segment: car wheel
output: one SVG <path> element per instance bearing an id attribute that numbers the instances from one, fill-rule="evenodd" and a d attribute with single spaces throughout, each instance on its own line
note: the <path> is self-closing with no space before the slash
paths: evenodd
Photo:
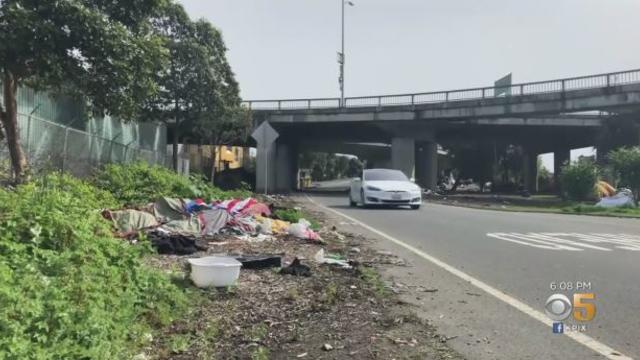
<path id="1" fill-rule="evenodd" d="M 420 205 L 412 205 L 410 206 L 412 210 L 418 210 L 420 207 Z"/>

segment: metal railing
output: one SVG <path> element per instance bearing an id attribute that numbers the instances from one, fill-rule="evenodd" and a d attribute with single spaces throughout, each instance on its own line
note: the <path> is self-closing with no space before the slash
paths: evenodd
<path id="1" fill-rule="evenodd" d="M 482 99 L 509 96 L 517 96 L 565 92 L 579 90 L 610 87 L 636 83 L 640 83 L 640 69 L 625 71 L 536 82 L 516 84 L 504 87 L 486 87 L 434 92 L 358 97 L 346 97 L 344 107 L 340 103 L 340 98 L 285 99 L 275 100 L 262 100 L 244 101 L 242 105 L 253 110 L 265 110 L 270 111 L 317 109 L 374 107 L 416 105 Z"/>

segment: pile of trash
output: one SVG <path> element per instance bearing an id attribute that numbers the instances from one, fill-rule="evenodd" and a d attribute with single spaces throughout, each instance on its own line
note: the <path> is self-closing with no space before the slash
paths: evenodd
<path id="1" fill-rule="evenodd" d="M 621 189 L 617 190 L 611 185 L 604 181 L 599 181 L 596 185 L 596 190 L 597 194 L 602 198 L 595 206 L 608 208 L 619 207 L 634 207 L 635 205 L 634 197 L 633 192 L 629 189 Z"/>
<path id="2" fill-rule="evenodd" d="M 296 224 L 278 219 L 273 212 L 273 205 L 269 206 L 253 198 L 227 200 L 207 203 L 201 199 L 180 199 L 164 197 L 153 203 L 139 209 L 125 209 L 113 211 L 106 210 L 102 212 L 103 216 L 112 221 L 120 238 L 135 239 L 140 232 L 145 232 L 152 245 L 159 253 L 185 255 L 206 249 L 206 238 L 221 234 L 235 236 L 239 239 L 253 241 L 266 241 L 273 235 L 291 235 L 297 238 L 313 241 L 321 241 L 320 236 L 310 228 L 311 224 L 306 219 L 300 219 Z"/>

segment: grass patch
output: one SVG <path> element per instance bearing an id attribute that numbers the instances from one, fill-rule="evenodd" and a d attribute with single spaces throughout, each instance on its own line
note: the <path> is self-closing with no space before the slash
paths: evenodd
<path id="1" fill-rule="evenodd" d="M 273 212 L 279 219 L 293 223 L 297 223 L 301 219 L 305 219 L 311 223 L 310 228 L 315 231 L 318 231 L 320 228 L 320 224 L 314 219 L 300 210 L 296 209 L 277 209 Z"/>
<path id="2" fill-rule="evenodd" d="M 359 268 L 360 276 L 368 286 L 372 288 L 377 295 L 383 297 L 390 295 L 390 292 L 387 288 L 379 273 L 375 269 L 371 267 L 363 267 L 365 266 Z"/>

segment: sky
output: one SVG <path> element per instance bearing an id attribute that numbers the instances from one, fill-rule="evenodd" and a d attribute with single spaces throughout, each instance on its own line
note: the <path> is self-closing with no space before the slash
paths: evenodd
<path id="1" fill-rule="evenodd" d="M 345 96 L 356 96 L 448 90 L 492 85 L 495 80 L 511 72 L 514 83 L 544 80 L 640 68 L 640 53 L 638 20 L 640 0 L 353 0 L 355 6 L 345 8 Z M 206 18 L 222 31 L 228 49 L 228 57 L 241 88 L 241 95 L 245 100 L 339 96 L 337 53 L 340 48 L 340 14 L 341 0 L 179 0 L 192 18 Z M 552 157 L 544 156 L 544 164 L 552 170 Z M 583 152 L 574 152 L 573 157 Z"/>

